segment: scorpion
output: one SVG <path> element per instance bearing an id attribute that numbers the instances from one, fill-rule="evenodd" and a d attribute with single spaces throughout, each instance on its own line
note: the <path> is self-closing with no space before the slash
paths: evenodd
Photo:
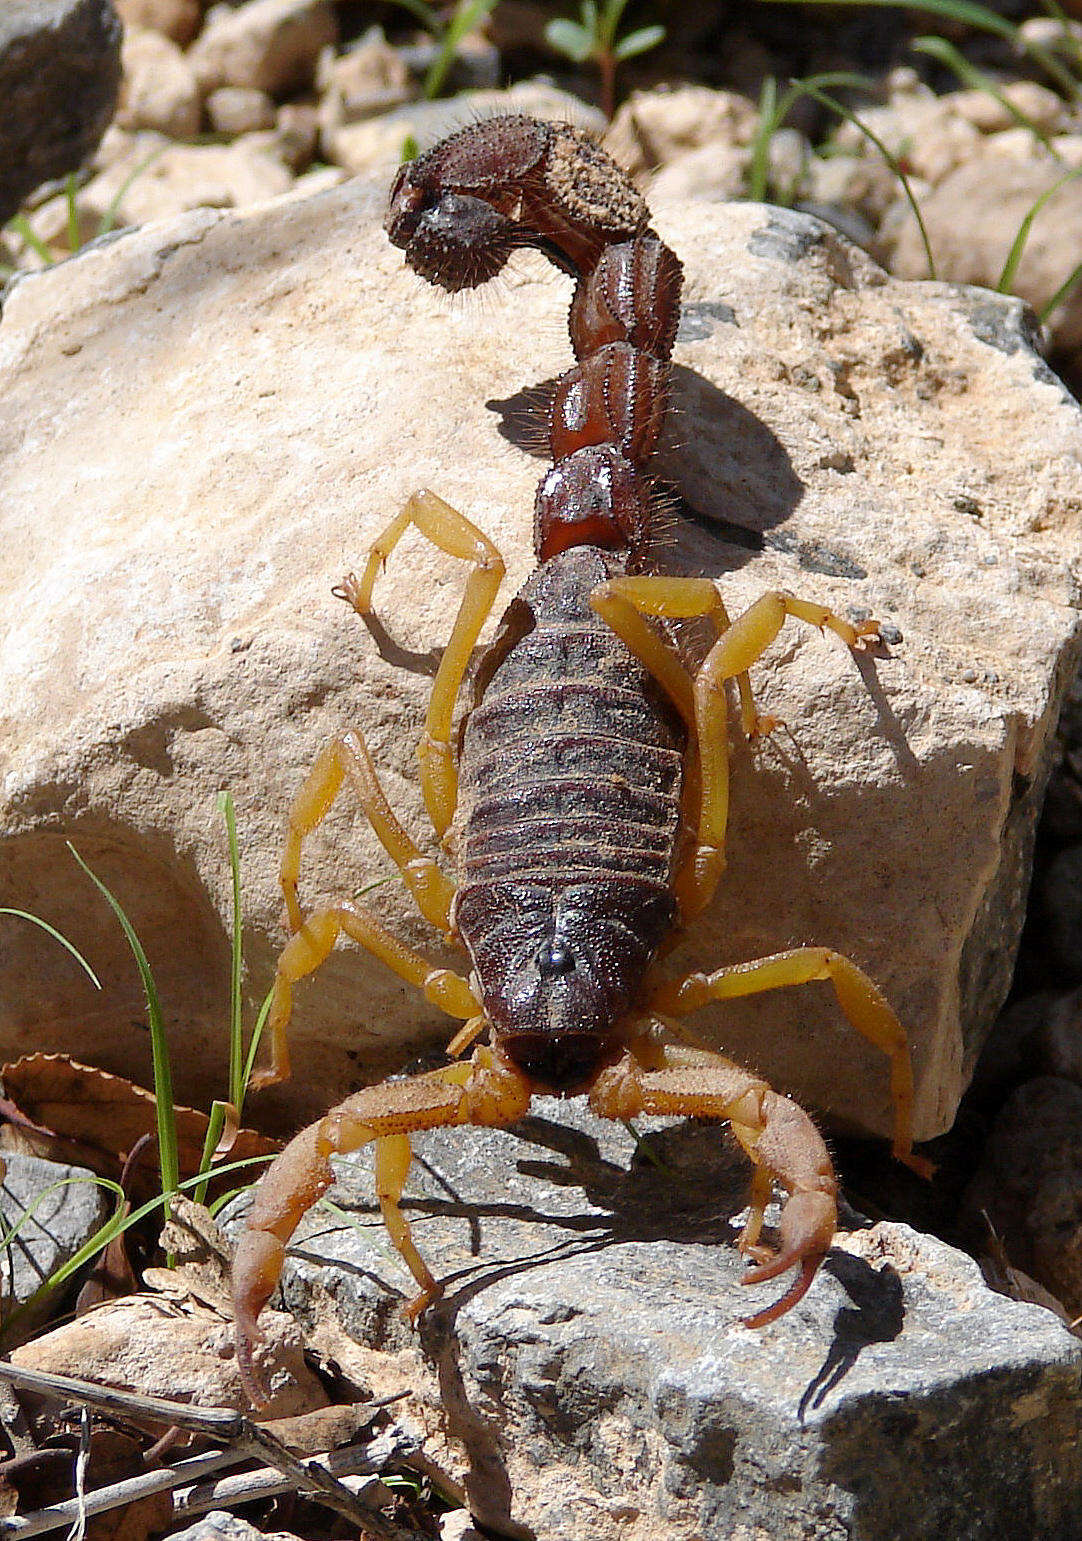
<path id="1" fill-rule="evenodd" d="M 658 498 L 647 470 L 665 420 L 682 285 L 682 263 L 651 227 L 645 199 L 590 136 L 568 125 L 505 115 L 466 126 L 398 169 L 384 228 L 419 277 L 453 294 L 489 282 L 518 248 L 536 248 L 575 281 L 568 328 L 577 364 L 557 381 L 546 426 L 553 464 L 537 487 L 534 526 L 536 569 L 502 616 L 495 639 L 480 657 L 457 760 L 451 748 L 454 705 L 505 571 L 495 544 L 433 491 L 417 491 L 371 547 L 361 579 L 351 574 L 334 593 L 368 617 L 376 578 L 408 527 L 471 566 L 453 629 L 434 678 L 419 751 L 422 798 L 439 842 L 460 813 L 462 882 L 456 889 L 437 861 L 422 852 L 390 808 L 361 734 L 349 730 L 323 748 L 291 806 L 280 875 L 291 936 L 279 957 L 268 1024 L 272 1055 L 261 1085 L 287 1077 L 292 986 L 325 959 L 344 933 L 463 1025 L 448 1045 L 448 1065 L 360 1090 L 292 1139 L 261 1179 L 238 1244 L 232 1272 L 238 1365 L 253 1403 L 267 1400 L 257 1361 L 258 1316 L 279 1281 L 287 1243 L 302 1216 L 335 1181 L 330 1158 L 373 1142 L 375 1186 L 384 1225 L 421 1292 L 406 1308 L 412 1321 L 442 1290 L 414 1243 L 401 1203 L 415 1133 L 446 1125 L 509 1126 L 524 1115 L 535 1092 L 587 1098 L 596 1115 L 619 1121 L 650 1113 L 725 1120 L 753 1165 L 748 1216 L 737 1246 L 754 1264 L 741 1278 L 749 1286 L 798 1270 L 778 1301 L 743 1320 L 757 1329 L 787 1313 L 807 1291 L 837 1229 L 837 1181 L 825 1141 L 804 1110 L 728 1058 L 698 1045 L 679 1020 L 703 1004 L 814 981 L 829 981 L 847 1021 L 888 1057 L 894 1113 L 893 1155 L 927 1175 L 928 1165 L 912 1151 L 913 1077 L 905 1030 L 877 987 L 854 963 L 826 946 L 804 946 L 708 972 L 665 978 L 658 965 L 678 931 L 708 906 L 723 872 L 728 800 L 728 680 L 736 681 L 743 729 L 753 735 L 775 725 L 757 712 L 747 672 L 790 616 L 833 632 L 854 649 L 880 636 L 876 621 L 851 625 L 827 608 L 779 590 L 765 593 L 732 621 L 712 580 L 644 571 Z M 469 954 L 469 977 L 435 965 L 352 901 L 304 913 L 297 897 L 303 844 L 348 782 L 425 919 Z M 691 617 L 712 625 L 713 644 L 696 670 L 685 665 L 673 627 Z M 775 1250 L 763 1242 L 764 1212 L 777 1182 L 786 1191 Z"/>

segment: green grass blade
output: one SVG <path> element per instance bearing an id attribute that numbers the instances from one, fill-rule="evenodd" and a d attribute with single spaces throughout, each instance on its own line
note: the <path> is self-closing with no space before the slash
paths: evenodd
<path id="1" fill-rule="evenodd" d="M 231 794 L 226 790 L 218 795 L 218 808 L 225 822 L 232 884 L 229 1072 L 229 1100 L 235 1107 L 243 1093 L 243 1034 L 241 885 L 239 851 L 234 806 Z"/>
<path id="2" fill-rule="evenodd" d="M 618 61 L 624 61 L 641 54 L 659 45 L 664 39 L 666 32 L 665 27 L 657 24 L 641 28 L 624 36 L 614 47 L 614 55 Z"/>
<path id="3" fill-rule="evenodd" d="M 1051 298 L 1042 308 L 1039 313 L 1039 318 L 1042 324 L 1046 323 L 1059 304 L 1065 300 L 1068 294 L 1082 276 L 1082 261 L 1072 271 L 1066 280 L 1055 292 Z"/>
<path id="4" fill-rule="evenodd" d="M 8 222 L 8 228 L 16 232 L 28 247 L 30 247 L 46 266 L 54 265 L 55 258 L 49 248 L 33 230 L 26 215 L 18 214 Z"/>
<path id="5" fill-rule="evenodd" d="M 1082 168 L 1076 168 L 1059 179 L 1036 199 L 1026 214 L 1017 232 L 995 288 L 999 293 L 1009 293 L 1035 219 L 1054 194 L 1065 184 L 1082 175 Z"/>
<path id="6" fill-rule="evenodd" d="M 547 22 L 544 31 L 544 37 L 550 48 L 577 64 L 583 64 L 592 52 L 593 39 L 582 25 L 565 17 Z"/>
<path id="7" fill-rule="evenodd" d="M 854 125 L 877 149 L 892 172 L 897 177 L 916 220 L 927 260 L 929 279 L 936 279 L 935 263 L 926 227 L 918 204 L 909 182 L 897 159 L 878 136 L 855 114 L 843 104 L 825 92 L 807 82 L 802 82 L 803 91 Z M 849 0 L 834 0 L 834 3 L 849 3 Z M 869 0 L 869 3 L 878 4 L 880 0 Z"/>
<path id="8" fill-rule="evenodd" d="M 769 150 L 771 139 L 779 124 L 777 79 L 771 75 L 763 80 L 758 103 L 758 121 L 752 145 L 752 155 L 748 173 L 748 196 L 751 201 L 761 202 L 766 199 L 769 182 Z"/>
<path id="9" fill-rule="evenodd" d="M 111 907 L 123 930 L 138 967 L 146 997 L 151 1040 L 161 1180 L 166 1197 L 177 1189 L 179 1181 L 179 1160 L 172 1078 L 167 1039 L 157 990 L 145 952 L 132 926 L 117 899 L 68 841 L 68 847 L 77 863 L 92 881 Z"/>
<path id="10" fill-rule="evenodd" d="M 1032 133 L 1051 153 L 1055 154 L 1050 137 L 1035 121 L 1019 109 L 1009 100 L 991 77 L 974 66 L 947 40 L 933 36 L 912 39 L 911 46 L 914 51 L 937 60 L 951 70 L 963 85 L 982 92 L 998 102 L 1017 124 Z"/>
<path id="11" fill-rule="evenodd" d="M 106 209 L 98 226 L 97 239 L 108 233 L 114 228 L 122 201 L 133 184 L 168 147 L 164 145 L 157 148 L 135 166 L 121 184 Z"/>
<path id="12" fill-rule="evenodd" d="M 25 920 L 41 928 L 69 952 L 82 968 L 98 990 L 102 989 L 101 982 L 89 963 L 72 943 L 48 922 L 33 914 L 16 908 L 0 907 L 0 915 L 8 915 Z"/>
<path id="13" fill-rule="evenodd" d="M 219 1099 L 214 1099 L 208 1119 L 208 1125 L 199 1166 L 199 1173 L 204 1179 L 196 1189 L 194 1195 L 195 1201 L 200 1204 L 205 1203 L 207 1189 L 212 1171 L 214 1154 L 221 1138 L 227 1115 L 233 1111 L 233 1107 Z"/>
<path id="14" fill-rule="evenodd" d="M 1017 24 L 1006 19 L 976 0 L 909 0 L 907 8 L 977 29 L 1006 40 L 1018 51 L 1033 59 L 1071 100 L 1077 100 L 1081 83 L 1059 59 L 1045 47 L 1023 37 Z M 857 6 L 863 9 L 874 7 L 898 10 L 897 0 L 826 0 L 827 4 Z M 807 4 L 811 0 L 778 0 L 778 3 Z"/>
<path id="15" fill-rule="evenodd" d="M 758 106 L 759 119 L 752 147 L 752 155 L 748 176 L 748 198 L 754 201 L 766 201 L 770 188 L 770 172 L 769 153 L 772 136 L 784 123 L 796 101 L 812 89 L 843 89 L 868 90 L 872 84 L 867 77 L 854 72 L 834 71 L 821 73 L 802 80 L 792 80 L 779 98 L 775 77 L 769 77 L 764 81 Z"/>
<path id="16" fill-rule="evenodd" d="M 986 31 L 1013 42 L 1017 39 L 1018 28 L 976 0 L 908 0 L 907 9 L 924 12 Z M 825 0 L 826 4 L 853 6 L 865 9 L 876 7 L 897 11 L 899 0 Z M 809 4 L 813 0 L 779 0 L 779 3 L 796 4 Z"/>
<path id="17" fill-rule="evenodd" d="M 1064 10 L 1055 0 L 1042 0 L 1042 7 L 1051 18 L 1058 22 L 1062 30 L 1062 36 L 1052 48 L 1053 58 L 1056 46 L 1061 46 L 1063 51 L 1071 55 L 1072 65 L 1068 67 L 1075 89 L 1072 94 L 1075 98 L 1082 87 L 1082 43 L 1076 35 Z"/>
<path id="18" fill-rule="evenodd" d="M 65 182 L 65 191 L 67 222 L 67 234 L 69 251 L 74 254 L 78 251 L 80 246 L 77 201 L 77 186 L 74 172 L 69 172 Z"/>
<path id="19" fill-rule="evenodd" d="M 60 1287 L 96 1257 L 110 1242 L 166 1204 L 167 1194 L 159 1194 L 128 1214 L 123 1214 L 125 1196 L 120 1185 L 107 1178 L 97 1177 L 93 1180 L 118 1194 L 117 1210 L 82 1247 L 38 1288 L 31 1300 L 18 1309 L 20 1313 L 46 1294 Z M 269 1155 L 260 1155 L 221 1165 L 215 1169 L 215 1178 L 256 1166 L 266 1166 L 274 1157 Z M 197 1188 L 205 1179 L 197 1175 L 180 1182 L 177 1186 L 179 1191 Z M 4 1324 L 6 1329 L 16 1319 L 17 1313 L 13 1311 Z"/>
<path id="20" fill-rule="evenodd" d="M 262 1004 L 253 1031 L 243 1072 L 241 1098 L 236 1103 L 238 1123 L 239 1124 L 243 1106 L 243 1097 L 250 1082 L 262 1036 L 269 1013 L 273 997 L 273 987 L 267 994 Z"/>
<path id="21" fill-rule="evenodd" d="M 600 50 L 612 51 L 616 32 L 629 0 L 604 0 L 599 19 L 595 24 L 595 36 Z"/>
<path id="22" fill-rule="evenodd" d="M 422 89 L 424 98 L 430 100 L 438 95 L 454 60 L 458 46 L 464 36 L 478 26 L 494 8 L 497 0 L 458 0 L 453 14 L 441 38 L 439 52 L 427 74 Z"/>

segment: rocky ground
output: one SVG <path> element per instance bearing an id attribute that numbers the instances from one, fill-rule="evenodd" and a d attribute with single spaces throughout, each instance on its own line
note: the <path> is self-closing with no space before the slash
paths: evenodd
<path id="1" fill-rule="evenodd" d="M 284 791 L 364 688 L 363 727 L 406 808 L 416 806 L 412 748 L 428 678 L 343 632 L 320 598 L 386 516 L 408 471 L 478 515 L 529 504 L 538 462 L 514 449 L 522 392 L 565 367 L 557 281 L 525 264 L 510 281 L 514 338 L 489 311 L 465 313 L 417 291 L 378 231 L 381 193 L 403 156 L 480 113 L 503 109 L 571 119 L 592 130 L 639 184 L 690 273 L 676 380 L 684 432 L 660 468 L 684 499 L 678 559 L 743 591 L 779 582 L 886 617 L 902 641 L 863 677 L 814 638 L 768 660 L 767 685 L 799 748 L 738 764 L 732 881 L 686 962 L 764 951 L 823 928 L 882 977 L 916 1036 L 919 1127 L 940 1170 L 931 1186 L 891 1167 L 862 1133 L 886 1128 L 881 1069 L 809 1006 L 795 1048 L 786 1004 L 735 1023 L 736 1047 L 832 1119 L 849 1200 L 878 1225 L 856 1249 L 906 1284 L 893 1347 L 879 1297 L 849 1339 L 843 1319 L 862 1289 L 848 1274 L 761 1356 L 730 1325 L 740 1306 L 723 1267 L 674 1311 L 664 1283 L 684 1266 L 677 1236 L 629 1222 L 616 1148 L 581 1183 L 590 1203 L 549 1215 L 559 1266 L 508 1289 L 462 1287 L 455 1365 L 436 1324 L 423 1372 L 383 1318 L 400 1280 L 335 1302 L 397 1353 L 399 1379 L 333 1343 L 353 1382 L 396 1392 L 421 1377 L 401 1439 L 429 1450 L 450 1376 L 459 1427 L 441 1456 L 442 1491 L 505 1533 L 639 1537 L 659 1522 L 688 1537 L 816 1522 L 806 1535 L 1068 1535 L 1081 1481 L 1069 1452 L 1080 1411 L 1077 1359 L 1064 1330 L 990 1301 L 958 1256 L 897 1226 L 903 1220 L 971 1251 L 993 1289 L 1074 1322 L 1082 1313 L 1082 690 L 1076 677 L 1082 516 L 1082 283 L 1082 21 L 1020 15 L 1009 38 L 953 28 L 915 49 L 913 17 L 745 7 L 672 7 L 665 42 L 620 66 L 618 110 L 606 121 L 601 76 L 545 44 L 553 5 L 503 0 L 445 56 L 444 97 L 426 96 L 442 46 L 400 7 L 303 0 L 115 0 L 124 39 L 95 0 L 63 0 L 57 34 L 80 62 L 100 51 L 99 91 L 38 162 L 49 182 L 0 181 L 5 528 L 16 565 L 1 587 L 19 624 L 6 645 L 4 903 L 49 913 L 123 997 L 124 941 L 94 923 L 65 877 L 68 833 L 124 888 L 188 1040 L 180 1091 L 203 1107 L 222 1083 L 217 1006 L 229 980 L 215 788 L 233 787 L 246 837 L 248 964 L 262 978 L 278 945 L 275 857 Z M 281 1120 L 324 1106 L 355 1075 L 357 1015 L 376 1020 L 365 1047 L 367 1073 L 391 1064 L 416 1010 L 383 976 L 353 960 L 330 966 L 305 1018 L 319 1065 Z M 5 954 L 5 1057 L 39 1046 L 126 1072 L 145 1055 L 20 933 Z M 966 1500 L 970 1530 L 927 1497 L 911 1515 L 922 1433 L 947 1406 L 968 1459 L 996 1476 Z M 515 1257 L 524 1243 L 499 1201 L 522 1174 L 494 1151 L 495 1189 L 443 1153 L 457 1192 L 487 1217 L 485 1253 Z M 434 561 L 395 625 L 437 644 L 448 573 Z M 783 119 L 771 108 L 786 82 L 860 70 L 861 91 L 835 84 L 860 126 L 799 91 Z M 88 1204 L 62 1247 L 25 1225 L 32 1277 L 69 1260 L 102 1217 Z M 342 822 L 322 881 L 345 891 L 375 856 Z M 287 1285 L 291 1305 L 326 1335 L 328 1275 L 301 1268 Z M 678 1373 L 659 1377 L 617 1275 L 638 1279 L 642 1320 L 659 1322 Z M 945 1312 L 959 1335 L 957 1362 L 933 1379 L 922 1359 Z M 27 84 L 27 42 L 0 17 L 0 78 Z M 999 1387 L 1032 1439 L 984 1438 Z M 613 1256 L 596 1267 L 560 1241 L 601 1227 Z M 807 1361 L 817 1417 L 791 1419 L 790 1380 Z M 723 528 L 735 504 L 763 546 L 751 564 Z M 35 69 L 43 122 L 71 82 Z M 526 527 L 500 534 L 516 578 L 529 564 Z M 555 1305 L 601 1282 L 585 1328 Z M 892 1437 L 888 1403 L 905 1396 L 917 1420 L 902 1441 Z M 622 1508 L 599 1477 L 620 1450 Z M 865 1462 L 891 1446 L 892 1479 L 879 1485 Z M 470 1251 L 435 1227 L 448 1271 Z M 35 1171 L 8 1174 L 15 1218 Z M 779 206 L 772 214 L 719 206 L 753 195 Z M 350 510 L 348 530 L 315 518 L 314 507 Z M 73 1374 L 86 1344 L 42 1365 Z M 546 1187 L 524 1185 L 518 1203 L 543 1210 Z M 351 1274 L 380 1280 L 382 1262 L 365 1254 Z M 813 1351 L 833 1331 L 841 1371 Z M 221 578 L 245 568 L 245 604 Z M 543 1460 L 552 1484 L 530 1487 L 529 1467 Z M 194 1400 L 237 1397 L 215 1379 Z"/>

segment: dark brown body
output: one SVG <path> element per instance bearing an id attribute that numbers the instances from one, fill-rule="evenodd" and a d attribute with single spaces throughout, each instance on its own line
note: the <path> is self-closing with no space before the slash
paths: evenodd
<path id="1" fill-rule="evenodd" d="M 538 570 L 509 608 L 496 643 L 481 664 L 458 769 L 464 806 L 463 880 L 455 903 L 454 924 L 472 959 L 486 1018 L 501 1052 L 536 1085 L 568 1095 L 583 1089 L 626 1047 L 626 1018 L 637 1007 L 646 970 L 677 917 L 671 882 L 676 858 L 685 731 L 647 671 L 589 603 L 601 583 L 640 569 L 651 526 L 651 483 L 645 470 L 663 425 L 682 278 L 681 263 L 650 228 L 642 197 L 588 137 L 567 126 L 507 117 L 473 125 L 402 169 L 392 194 L 387 230 L 421 276 L 452 291 L 486 282 L 518 246 L 537 247 L 577 280 L 568 325 L 577 363 L 556 385 L 546 427 L 554 464 L 539 486 L 534 514 Z"/>
<path id="2" fill-rule="evenodd" d="M 642 666 L 588 604 L 591 591 L 625 567 L 620 555 L 580 545 L 548 560 L 529 580 L 504 617 L 504 633 L 483 662 L 485 692 L 467 722 L 458 770 L 465 808 L 462 871 L 454 917 L 480 982 L 482 1005 L 506 1054 L 540 1087 L 567 1094 L 580 1090 L 623 1049 L 619 1025 L 636 1004 L 645 971 L 676 918 L 670 882 L 678 835 L 684 729 Z"/>

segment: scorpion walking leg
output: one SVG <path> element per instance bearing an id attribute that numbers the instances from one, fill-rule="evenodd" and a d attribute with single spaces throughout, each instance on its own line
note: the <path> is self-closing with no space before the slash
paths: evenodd
<path id="1" fill-rule="evenodd" d="M 893 1155 L 923 1176 L 931 1176 L 931 1164 L 912 1152 L 913 1073 L 906 1033 L 896 1015 L 870 978 L 846 957 L 826 947 L 804 947 L 720 969 L 709 974 L 691 973 L 682 979 L 663 981 L 654 988 L 649 1004 L 651 1009 L 674 1014 L 687 1013 L 711 1001 L 729 999 L 819 980 L 830 982 L 845 1017 L 858 1032 L 889 1057 L 894 1114 Z"/>
<path id="2" fill-rule="evenodd" d="M 286 945 L 278 960 L 272 1002 L 267 1021 L 272 1047 L 271 1065 L 252 1078 L 255 1089 L 279 1082 L 289 1076 L 289 1054 L 286 1030 L 292 1010 L 292 985 L 319 966 L 329 955 L 342 931 L 383 961 L 402 978 L 421 989 L 426 999 L 452 1016 L 467 1020 L 479 1012 L 479 1005 L 465 978 L 449 969 L 433 967 L 430 961 L 402 941 L 360 906 L 342 905 L 314 911 Z"/>
<path id="3" fill-rule="evenodd" d="M 854 627 L 823 606 L 796 598 L 782 591 L 768 591 L 732 623 L 715 587 L 709 580 L 673 577 L 630 577 L 611 581 L 597 590 L 590 602 L 667 691 L 692 727 L 698 761 L 698 812 L 695 844 L 672 881 L 683 921 L 691 919 L 710 903 L 723 871 L 729 799 L 729 759 L 727 715 L 723 684 L 729 677 L 738 680 L 743 728 L 750 734 L 769 731 L 777 721 L 756 711 L 747 672 L 771 642 L 789 615 L 835 631 L 851 648 L 863 638 L 878 636 L 878 623 L 866 622 Z M 644 623 L 643 616 L 673 619 L 701 616 L 712 618 L 720 636 L 692 681 L 673 650 Z"/>
<path id="4" fill-rule="evenodd" d="M 411 1160 L 409 1135 L 425 1129 L 466 1124 L 502 1127 L 522 1117 L 530 1104 L 531 1086 L 523 1075 L 498 1060 L 488 1048 L 479 1048 L 471 1060 L 397 1082 L 370 1087 L 350 1097 L 291 1141 L 261 1179 L 236 1250 L 232 1273 L 238 1362 L 246 1390 L 255 1404 L 269 1400 L 253 1357 L 259 1340 L 258 1317 L 280 1278 L 287 1243 L 302 1217 L 335 1182 L 330 1156 L 351 1152 L 374 1140 L 376 1184 L 382 1214 L 393 1243 L 407 1264 L 422 1293 L 407 1308 L 413 1317 L 440 1293 L 440 1287 L 417 1250 L 398 1204 Z"/>
<path id="5" fill-rule="evenodd" d="M 305 920 L 297 897 L 303 842 L 328 814 L 347 776 L 378 838 L 399 869 L 423 917 L 446 934 L 450 932 L 450 907 L 455 888 L 433 859 L 424 856 L 400 824 L 384 794 L 362 736 L 353 730 L 327 744 L 320 752 L 290 809 L 280 877 L 291 932 L 299 931 Z"/>
<path id="6" fill-rule="evenodd" d="M 497 548 L 472 522 L 435 494 L 423 490 L 415 494 L 372 546 L 361 580 L 351 574 L 337 591 L 362 617 L 372 612 L 372 590 L 383 565 L 411 524 L 442 551 L 475 564 L 466 585 L 458 615 L 433 683 L 419 755 L 423 798 L 436 834 L 442 839 L 453 818 L 457 797 L 457 775 L 450 748 L 451 722 L 455 701 L 482 627 L 490 613 L 506 569 Z"/>
<path id="7" fill-rule="evenodd" d="M 791 1288 L 772 1306 L 746 1319 L 746 1326 L 760 1327 L 786 1313 L 804 1295 L 829 1247 L 837 1224 L 836 1181 L 827 1148 L 811 1120 L 794 1102 L 774 1092 L 768 1084 L 719 1054 L 689 1048 L 644 1043 L 645 1055 L 633 1048 L 615 1065 L 601 1074 L 590 1094 L 590 1106 L 601 1116 L 624 1121 L 642 1113 L 727 1119 L 755 1168 L 750 1198 L 750 1215 L 738 1246 L 761 1262 L 742 1277 L 743 1284 L 763 1283 L 799 1263 L 800 1273 Z M 776 1179 L 790 1191 L 780 1219 L 780 1247 L 775 1257 L 758 1245 L 764 1209 Z"/>
<path id="8" fill-rule="evenodd" d="M 732 626 L 719 591 L 710 580 L 678 577 L 634 576 L 614 579 L 596 589 L 590 603 L 667 692 L 687 724 L 696 761 L 689 767 L 687 813 L 696 833 L 695 844 L 673 881 L 682 919 L 688 921 L 709 904 L 724 868 L 724 847 L 728 810 L 728 730 L 724 699 L 710 699 L 704 716 L 697 684 L 674 649 L 643 619 L 647 616 L 660 619 L 709 618 L 721 636 Z M 750 736 L 771 731 L 777 720 L 757 712 L 746 668 L 736 672 L 743 730 Z"/>

